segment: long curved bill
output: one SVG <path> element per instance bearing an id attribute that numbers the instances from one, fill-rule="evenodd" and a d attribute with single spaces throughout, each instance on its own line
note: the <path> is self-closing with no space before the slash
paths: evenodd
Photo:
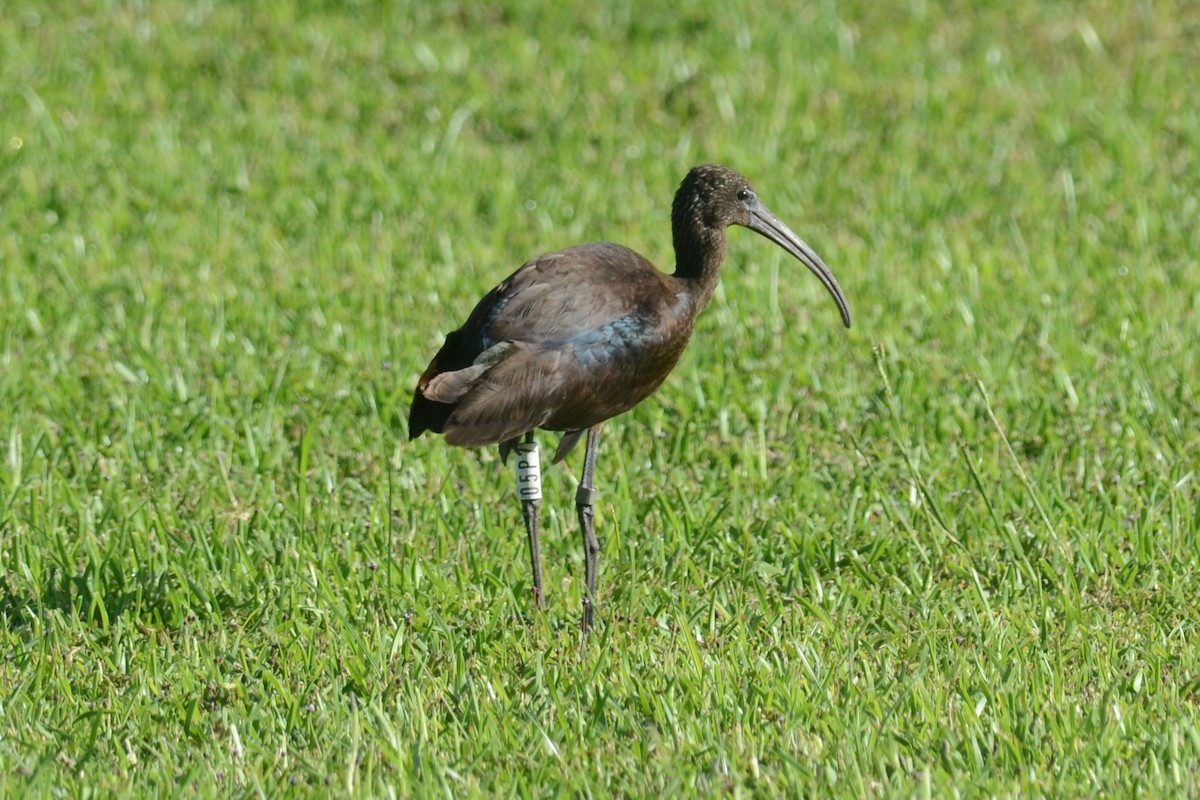
<path id="1" fill-rule="evenodd" d="M 847 302 L 836 279 L 831 271 L 813 249 L 804 242 L 772 212 L 759 202 L 751 212 L 748 227 L 778 245 L 806 266 L 816 275 L 833 297 L 838 306 L 843 323 L 848 328 L 852 325 Z"/>

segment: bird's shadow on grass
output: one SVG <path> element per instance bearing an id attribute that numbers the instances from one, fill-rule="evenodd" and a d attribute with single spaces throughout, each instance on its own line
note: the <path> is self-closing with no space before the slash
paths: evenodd
<path id="1" fill-rule="evenodd" d="M 123 575 L 115 564 L 109 569 L 89 563 L 76 575 L 52 566 L 38 586 L 15 587 L 8 574 L 0 575 L 0 618 L 11 632 L 29 628 L 54 612 L 82 621 L 93 627 L 107 628 L 123 617 L 133 615 L 141 622 L 157 626 L 170 626 L 181 621 L 176 618 L 187 611 L 171 599 L 175 578 L 166 572 Z"/>

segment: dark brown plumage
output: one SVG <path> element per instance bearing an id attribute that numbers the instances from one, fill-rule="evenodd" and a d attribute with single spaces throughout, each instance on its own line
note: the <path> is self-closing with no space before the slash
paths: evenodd
<path id="1" fill-rule="evenodd" d="M 427 430 L 443 434 L 449 443 L 468 447 L 500 443 L 502 456 L 536 428 L 565 432 L 553 460 L 564 458 L 585 431 L 590 431 L 584 477 L 577 500 L 589 556 L 584 626 L 591 626 L 594 602 L 594 533 L 590 533 L 592 477 L 598 428 L 606 420 L 630 409 L 654 391 L 674 367 L 690 338 L 697 317 L 711 299 L 726 251 L 726 228 L 734 223 L 757 231 L 805 264 L 832 293 L 847 328 L 850 324 L 849 308 L 834 277 L 819 257 L 759 201 L 746 179 L 729 169 L 715 165 L 692 168 L 676 194 L 671 215 L 677 270 L 668 276 L 631 249 L 605 242 L 580 245 L 535 258 L 517 270 L 479 302 L 464 325 L 451 333 L 418 382 L 410 413 L 410 440 Z M 537 601 L 541 601 L 535 509 L 530 533 Z"/>

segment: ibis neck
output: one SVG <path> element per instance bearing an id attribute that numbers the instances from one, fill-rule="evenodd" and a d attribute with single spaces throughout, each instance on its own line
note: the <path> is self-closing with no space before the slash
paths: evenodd
<path id="1" fill-rule="evenodd" d="M 726 238 L 724 230 L 698 226 L 694 228 L 682 230 L 676 229 L 674 237 L 676 260 L 675 278 L 689 285 L 695 301 L 695 308 L 697 313 L 707 305 L 718 283 L 720 267 L 726 254 Z"/>

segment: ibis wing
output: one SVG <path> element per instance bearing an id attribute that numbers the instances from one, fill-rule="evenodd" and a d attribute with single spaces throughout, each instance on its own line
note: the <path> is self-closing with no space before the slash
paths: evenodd
<path id="1" fill-rule="evenodd" d="M 501 341 L 519 341 L 535 344 L 566 340 L 645 309 L 647 298 L 661 296 L 663 275 L 638 254 L 619 245 L 601 242 L 582 245 L 545 255 L 528 263 L 502 283 L 473 313 L 466 328 L 475 320 L 487 347 Z"/>
<path id="2" fill-rule="evenodd" d="M 511 348 L 506 358 L 490 367 L 458 402 L 445 426 L 444 434 L 450 443 L 465 446 L 479 446 L 513 439 L 546 423 L 564 392 L 569 362 L 561 351 L 546 350 L 521 343 Z"/>
<path id="3" fill-rule="evenodd" d="M 467 446 L 479 446 L 516 438 L 535 428 L 564 431 L 583 430 L 631 408 L 657 387 L 665 374 L 639 369 L 640 351 L 635 345 L 617 342 L 603 360 L 590 359 L 585 352 L 590 348 L 580 343 L 566 343 L 551 347 L 517 343 L 504 359 L 488 368 L 460 399 L 445 424 L 444 433 L 449 443 Z"/>

